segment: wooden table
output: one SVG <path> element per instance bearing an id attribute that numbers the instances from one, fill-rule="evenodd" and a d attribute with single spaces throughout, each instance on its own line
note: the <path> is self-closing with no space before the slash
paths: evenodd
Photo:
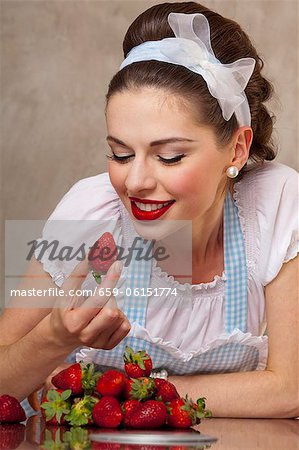
<path id="1" fill-rule="evenodd" d="M 210 446 L 211 450 L 295 450 L 299 449 L 299 420 L 279 419 L 222 419 L 206 419 L 199 425 L 194 428 L 202 433 L 217 437 L 218 441 Z M 45 434 L 44 426 L 40 421 L 39 417 L 35 416 L 27 421 L 26 426 L 13 425 L 6 431 L 5 427 L 0 425 L 0 448 L 11 448 L 9 447 L 3 447 L 4 439 L 9 438 L 9 434 L 20 441 L 18 447 L 13 447 L 25 450 L 41 448 L 39 444 L 44 438 Z M 142 445 L 143 446 L 131 446 L 132 450 L 158 450 L 159 447 Z M 160 447 L 163 450 L 183 450 L 183 447 Z M 106 443 L 101 447 L 98 443 L 95 448 L 105 450 L 109 448 Z M 119 450 L 129 450 L 130 446 L 119 445 Z M 61 435 L 68 429 L 63 429 L 57 433 Z M 117 450 L 117 446 L 113 445 L 114 450 Z M 56 432 L 52 429 L 53 435 Z M 91 432 L 92 428 L 87 431 Z"/>

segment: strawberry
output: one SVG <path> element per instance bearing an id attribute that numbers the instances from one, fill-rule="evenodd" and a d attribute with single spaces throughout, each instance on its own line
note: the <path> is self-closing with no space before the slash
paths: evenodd
<path id="1" fill-rule="evenodd" d="M 151 429 L 158 428 L 165 424 L 167 417 L 167 409 L 165 404 L 159 401 L 153 400 L 148 400 L 143 403 L 139 403 L 139 407 L 134 408 L 132 412 L 127 415 L 126 422 L 126 426 L 139 429 L 141 428 L 146 429 Z"/>
<path id="2" fill-rule="evenodd" d="M 99 379 L 96 386 L 95 391 L 104 396 L 110 396 L 119 397 L 122 393 L 125 387 L 125 377 L 124 373 L 120 372 L 121 371 L 111 369 L 105 372 Z"/>
<path id="3" fill-rule="evenodd" d="M 45 420 L 48 425 L 59 425 L 66 424 L 65 415 L 69 413 L 71 409 L 71 404 L 70 397 L 72 393 L 70 389 L 65 391 L 52 389 L 47 392 L 47 396 L 42 399 L 41 408 L 42 414 Z"/>
<path id="4" fill-rule="evenodd" d="M 85 364 L 82 362 L 76 363 L 58 373 L 52 379 L 52 384 L 56 387 L 64 390 L 71 389 L 73 395 L 80 395 L 84 393 L 89 394 L 93 392 L 100 374 L 99 372 L 95 372 L 94 364 Z"/>
<path id="5" fill-rule="evenodd" d="M 135 353 L 132 348 L 126 346 L 126 349 L 124 355 L 125 370 L 128 376 L 132 378 L 146 377 L 150 376 L 152 369 L 152 361 L 149 355 L 144 351 L 139 351 Z"/>
<path id="6" fill-rule="evenodd" d="M 166 380 L 158 378 L 155 378 L 154 380 L 157 391 L 156 394 L 156 399 L 160 399 L 165 402 L 167 402 L 176 398 L 180 397 L 178 392 L 177 391 L 175 385 L 170 382 Z"/>
<path id="7" fill-rule="evenodd" d="M 170 427 L 177 428 L 188 428 L 195 425 L 200 423 L 200 418 L 211 417 L 210 411 L 205 411 L 205 405 L 203 406 L 200 402 L 204 399 L 199 399 L 200 406 L 192 401 L 194 400 L 188 398 L 188 395 L 185 396 L 187 397 L 183 398 L 174 399 L 167 403 L 167 408 L 168 412 L 167 423 Z"/>
<path id="8" fill-rule="evenodd" d="M 94 423 L 98 426 L 106 428 L 115 428 L 119 426 L 123 418 L 123 414 L 120 403 L 115 397 L 109 396 L 103 396 L 94 407 L 92 413 Z"/>
<path id="9" fill-rule="evenodd" d="M 90 250 L 88 256 L 89 263 L 89 267 L 97 283 L 100 284 L 101 282 L 101 275 L 105 275 L 108 271 L 110 267 L 117 259 L 118 253 L 116 245 L 112 234 L 106 231 L 93 245 Z"/>
<path id="10" fill-rule="evenodd" d="M 125 385 L 124 389 L 123 394 L 124 399 L 131 399 L 132 388 L 133 382 L 134 384 L 134 379 L 126 377 L 125 380 Z"/>
<path id="11" fill-rule="evenodd" d="M 127 400 L 122 403 L 121 408 L 122 406 L 123 416 L 123 423 L 126 427 L 127 423 L 127 418 L 134 409 L 139 408 L 140 404 L 141 403 L 137 400 L 131 399 L 132 400 Z"/>
<path id="12" fill-rule="evenodd" d="M 82 398 L 77 398 L 74 402 L 69 413 L 65 418 L 68 423 L 72 426 L 76 426 L 89 425 L 93 424 L 92 413 L 94 406 L 100 401 L 96 396 L 86 395 Z"/>
<path id="13" fill-rule="evenodd" d="M 9 395 L 5 395 L 0 396 L 0 423 L 4 422 L 10 423 L 21 422 L 26 420 L 26 415 L 24 410 L 21 405 L 17 399 Z"/>
<path id="14" fill-rule="evenodd" d="M 0 425 L 0 449 L 6 450 L 8 449 L 12 450 L 18 448 L 24 440 L 25 436 L 25 425 L 18 423 L 12 424 L 4 424 Z"/>
<path id="15" fill-rule="evenodd" d="M 137 379 L 127 378 L 125 380 L 125 387 L 123 393 L 124 398 L 127 399 L 146 400 L 151 398 L 155 395 L 156 389 L 155 383 L 153 378 L 147 377 L 141 377 Z"/>

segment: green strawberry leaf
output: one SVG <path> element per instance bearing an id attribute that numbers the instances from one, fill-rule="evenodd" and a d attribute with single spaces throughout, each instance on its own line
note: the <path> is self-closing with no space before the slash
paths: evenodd
<path id="1" fill-rule="evenodd" d="M 47 400 L 51 401 L 49 402 L 57 400 L 59 398 L 59 394 L 56 390 L 52 389 L 48 391 L 47 396 Z"/>
<path id="2" fill-rule="evenodd" d="M 63 391 L 61 395 L 61 400 L 66 400 L 71 396 L 72 392 L 69 388 L 68 390 Z"/>
<path id="3" fill-rule="evenodd" d="M 98 273 L 94 271 L 92 271 L 92 274 L 94 278 L 97 283 L 97 284 L 101 284 L 102 280 L 102 278 L 101 274 Z"/>

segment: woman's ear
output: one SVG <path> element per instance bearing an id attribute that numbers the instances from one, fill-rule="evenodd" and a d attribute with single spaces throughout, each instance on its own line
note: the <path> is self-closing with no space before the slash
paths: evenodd
<path id="1" fill-rule="evenodd" d="M 233 149 L 231 164 L 237 166 L 239 170 L 245 165 L 249 157 L 249 153 L 251 145 L 253 138 L 253 132 L 251 128 L 243 126 L 239 128 L 235 134 L 233 139 L 232 146 L 232 151 Z"/>

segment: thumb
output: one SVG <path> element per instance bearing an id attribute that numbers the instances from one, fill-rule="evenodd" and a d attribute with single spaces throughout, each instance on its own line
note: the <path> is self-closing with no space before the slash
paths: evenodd
<path id="1" fill-rule="evenodd" d="M 100 287 L 107 288 L 107 287 L 111 288 L 115 287 L 119 278 L 120 278 L 121 272 L 122 272 L 123 264 L 119 259 L 112 264 L 107 273 L 104 277 L 103 275 L 103 280 Z"/>

